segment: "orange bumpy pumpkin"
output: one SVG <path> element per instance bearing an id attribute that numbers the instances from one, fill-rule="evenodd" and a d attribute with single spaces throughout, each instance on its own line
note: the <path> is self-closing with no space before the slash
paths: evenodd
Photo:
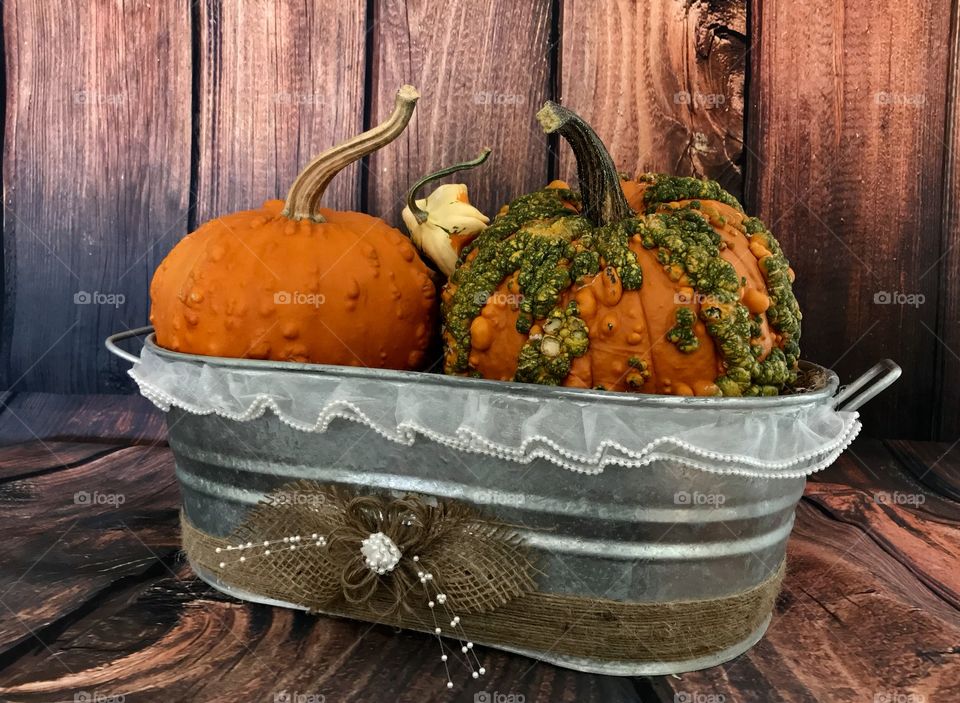
<path id="1" fill-rule="evenodd" d="M 431 340 L 436 308 L 436 291 L 431 274 L 406 236 L 380 219 L 357 212 L 341 212 L 317 206 L 328 183 L 342 168 L 398 137 L 408 123 L 419 95 L 411 86 L 405 86 L 398 92 L 394 112 L 386 122 L 320 155 L 297 177 L 285 201 L 267 201 L 261 209 L 234 213 L 207 222 L 176 245 L 156 271 L 151 286 L 151 318 L 161 347 L 194 354 L 403 369 L 421 367 Z"/>
<path id="2" fill-rule="evenodd" d="M 493 379 L 676 395 L 776 395 L 796 379 L 801 316 L 791 286 L 793 274 L 775 239 L 759 220 L 746 216 L 738 202 L 713 181 L 649 174 L 632 181 L 621 181 L 602 142 L 585 122 L 569 110 L 548 102 L 538 116 L 546 132 L 559 132 L 570 144 L 576 156 L 582 197 L 558 181 L 540 191 L 517 198 L 459 252 L 459 262 L 442 295 L 445 372 Z"/>

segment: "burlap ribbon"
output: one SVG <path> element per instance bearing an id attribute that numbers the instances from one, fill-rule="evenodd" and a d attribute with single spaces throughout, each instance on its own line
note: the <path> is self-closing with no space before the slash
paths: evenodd
<path id="1" fill-rule="evenodd" d="M 218 537 L 202 531 L 181 514 L 183 548 L 194 567 L 239 591 L 317 611 L 433 633 L 435 624 L 420 578 L 425 571 L 434 575 L 434 593 L 444 591 L 457 612 L 475 613 L 461 622 L 465 635 L 476 642 L 528 651 L 617 662 L 670 662 L 707 657 L 739 644 L 756 633 L 772 611 L 785 570 L 783 562 L 765 581 L 746 591 L 721 598 L 670 602 L 625 602 L 593 597 L 536 592 L 533 566 L 511 527 L 486 521 L 473 509 L 460 503 L 413 496 L 397 499 L 351 495 L 343 490 L 303 480 L 284 486 L 251 511 L 247 520 L 230 538 Z M 378 531 L 388 536 L 404 555 L 390 573 L 378 574 L 367 566 L 361 552 L 361 541 Z"/>

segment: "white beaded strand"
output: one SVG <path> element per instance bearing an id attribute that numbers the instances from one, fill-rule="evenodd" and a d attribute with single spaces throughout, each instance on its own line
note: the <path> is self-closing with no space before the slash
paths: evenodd
<path id="1" fill-rule="evenodd" d="M 434 597 L 430 597 L 429 584 L 433 582 L 433 574 L 428 571 L 418 570 L 417 575 L 423 587 L 428 598 L 428 605 L 435 624 L 434 632 L 441 649 L 441 659 L 447 672 L 448 688 L 452 688 L 447 662 L 448 658 L 444 650 L 444 644 L 440 636 L 443 630 L 438 624 L 435 609 L 436 604 L 442 605 L 450 620 L 450 626 L 455 637 L 461 645 L 461 653 L 465 655 L 466 662 L 470 669 L 472 678 L 476 679 L 485 674 L 486 670 L 482 667 L 474 649 L 474 643 L 468 640 L 462 626 L 460 617 L 455 615 L 447 605 L 447 595 L 438 591 Z M 419 563 L 419 556 L 412 556 L 413 561 Z M 477 662 L 477 668 L 474 667 L 473 661 Z M 474 657 L 471 662 L 471 653 Z"/>
<path id="2" fill-rule="evenodd" d="M 474 643 L 468 640 L 465 631 L 460 623 L 460 617 L 453 614 L 453 612 L 446 606 L 447 598 L 445 594 L 441 593 L 436 595 L 439 603 L 444 604 L 444 608 L 451 618 L 450 624 L 454 629 L 455 633 L 458 627 L 463 636 L 462 640 L 458 634 L 457 638 L 461 645 L 461 653 L 465 655 L 467 662 L 471 669 L 472 678 L 476 679 L 486 673 L 484 667 L 482 667 L 478 657 L 474 651 Z M 477 667 L 475 670 L 473 664 L 475 660 Z M 473 660 L 472 662 L 470 656 L 472 654 Z"/>
<path id="3" fill-rule="evenodd" d="M 439 624 L 434 610 L 435 604 L 434 600 L 428 600 L 428 604 L 434 624 L 434 635 L 437 640 L 440 649 L 441 655 L 440 659 L 444 666 L 447 681 L 446 686 L 449 690 L 453 688 L 453 683 L 450 674 L 448 662 L 449 657 L 446 653 L 443 641 L 441 637 L 442 630 Z M 425 577 L 427 575 L 422 571 L 418 571 L 418 577 L 422 585 L 426 583 Z M 411 558 L 415 563 L 419 563 L 419 556 L 415 555 Z"/>
<path id="4" fill-rule="evenodd" d="M 284 545 L 286 549 L 293 551 L 299 546 L 327 547 L 327 541 L 324 536 L 313 533 L 310 537 L 312 543 L 302 544 L 303 535 L 293 535 L 273 540 L 264 540 L 256 545 L 252 542 L 242 543 L 238 545 L 229 545 L 215 548 L 215 553 L 220 554 L 224 552 L 247 552 L 231 562 L 223 561 L 219 562 L 219 568 L 225 568 L 231 563 L 244 563 L 251 559 L 263 556 L 269 556 L 272 552 L 270 546 Z"/>

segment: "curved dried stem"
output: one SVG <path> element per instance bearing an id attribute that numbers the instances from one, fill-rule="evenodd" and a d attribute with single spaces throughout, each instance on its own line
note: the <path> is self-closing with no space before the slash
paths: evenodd
<path id="1" fill-rule="evenodd" d="M 419 223 L 425 223 L 428 218 L 428 213 L 420 208 L 416 202 L 416 193 L 424 186 L 433 181 L 463 170 L 471 169 L 484 163 L 492 151 L 489 147 L 485 147 L 479 155 L 474 159 L 449 166 L 427 175 L 417 181 L 410 189 L 407 196 L 407 207 Z"/>
<path id="2" fill-rule="evenodd" d="M 601 226 L 626 219 L 633 214 L 624 194 L 616 168 L 605 146 L 592 128 L 577 113 L 548 100 L 536 115 L 545 133 L 559 133 L 569 144 L 577 160 L 579 184 L 583 200 L 583 214 L 597 225 Z"/>
<path id="3" fill-rule="evenodd" d="M 299 174 L 288 193 L 282 215 L 294 220 L 309 219 L 316 222 L 323 222 L 324 218 L 317 212 L 319 204 L 329 183 L 343 168 L 395 140 L 404 130 L 411 118 L 420 95 L 416 89 L 409 85 L 404 85 L 397 92 L 394 110 L 388 119 L 375 127 L 320 154 Z"/>

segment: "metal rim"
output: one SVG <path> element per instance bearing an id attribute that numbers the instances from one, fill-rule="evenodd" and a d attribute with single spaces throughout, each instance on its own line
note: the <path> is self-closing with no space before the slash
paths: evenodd
<path id="1" fill-rule="evenodd" d="M 244 370 L 269 370 L 290 373 L 305 373 L 363 380 L 384 381 L 387 374 L 392 379 L 418 383 L 429 383 L 461 390 L 465 389 L 506 391 L 539 399 L 546 397 L 581 402 L 601 401 L 605 403 L 628 406 L 651 405 L 667 408 L 710 408 L 723 407 L 742 410 L 773 409 L 829 404 L 840 385 L 838 376 L 831 370 L 810 362 L 800 361 L 801 367 L 823 372 L 827 379 L 824 387 L 819 390 L 789 395 L 748 398 L 686 397 L 646 394 L 613 392 L 488 380 L 432 373 L 334 365 L 204 356 L 171 351 L 156 345 L 154 333 L 145 338 L 144 346 L 159 356 L 174 361 L 206 364 L 211 366 Z"/>

